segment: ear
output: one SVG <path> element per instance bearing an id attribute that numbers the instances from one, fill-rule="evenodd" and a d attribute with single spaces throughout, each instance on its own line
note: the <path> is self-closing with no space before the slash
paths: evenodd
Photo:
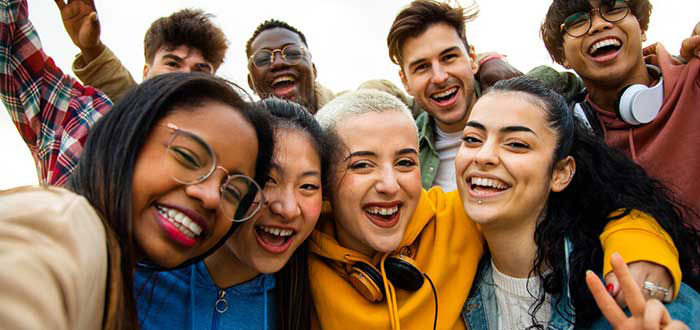
<path id="1" fill-rule="evenodd" d="M 641 40 L 642 42 L 646 42 L 647 40 L 647 38 L 646 31 L 643 31 L 641 35 Z"/>
<path id="2" fill-rule="evenodd" d="M 315 66 L 315 63 L 312 63 L 312 68 L 314 77 L 314 81 L 316 80 L 317 76 L 317 70 Z"/>
<path id="3" fill-rule="evenodd" d="M 412 96 L 415 96 L 412 92 L 410 88 L 406 77 L 404 72 L 402 68 L 401 68 L 398 73 L 399 73 L 400 79 L 407 93 Z"/>
<path id="4" fill-rule="evenodd" d="M 148 64 L 144 64 L 142 80 L 145 80 L 148 75 L 149 69 L 150 69 Z"/>
<path id="5" fill-rule="evenodd" d="M 468 51 L 468 57 L 470 58 L 471 62 L 470 69 L 471 67 L 472 72 L 475 76 L 478 71 L 479 66 L 475 49 L 473 45 L 470 45 Z"/>
<path id="6" fill-rule="evenodd" d="M 560 161 L 556 164 L 552 174 L 552 179 L 550 184 L 550 188 L 552 192 L 560 192 L 564 190 L 571 182 L 575 174 L 576 168 L 576 164 L 574 159 L 572 156 L 568 156 Z"/>
<path id="7" fill-rule="evenodd" d="M 257 90 L 251 77 L 250 74 L 247 74 L 247 80 L 248 86 L 252 89 L 254 93 L 258 94 L 257 91 Z"/>

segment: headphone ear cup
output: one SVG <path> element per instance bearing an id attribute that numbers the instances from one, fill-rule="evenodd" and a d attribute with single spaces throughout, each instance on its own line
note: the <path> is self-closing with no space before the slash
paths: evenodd
<path id="1" fill-rule="evenodd" d="M 384 283 L 380 274 L 375 268 L 367 264 L 360 262 L 353 264 L 351 270 L 352 270 L 349 276 L 349 280 L 352 286 L 366 299 L 371 302 L 378 302 L 382 301 L 384 297 L 383 293 Z"/>
<path id="2" fill-rule="evenodd" d="M 407 256 L 399 255 L 393 255 L 386 258 L 384 265 L 386 271 L 387 277 L 395 287 L 410 291 L 415 291 L 422 287 L 424 280 L 423 275 L 413 260 Z"/>

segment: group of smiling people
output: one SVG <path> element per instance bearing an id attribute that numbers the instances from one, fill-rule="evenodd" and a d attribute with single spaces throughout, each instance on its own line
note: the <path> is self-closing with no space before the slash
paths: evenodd
<path id="1" fill-rule="evenodd" d="M 497 329 L 548 328 L 682 329 L 699 325 L 700 308 L 700 232 L 689 224 L 699 220 L 696 212 L 631 158 L 608 146 L 573 110 L 562 95 L 529 76 L 502 80 L 472 99 L 463 85 L 437 103 L 459 98 L 466 114 L 454 160 L 456 190 L 422 187 L 419 128 L 407 103 L 384 91 L 365 88 L 343 93 L 315 109 L 320 100 L 287 100 L 269 95 L 254 103 L 239 86 L 206 72 L 165 73 L 152 76 L 122 94 L 115 104 L 100 90 L 84 86 L 58 69 L 43 51 L 28 16 L 26 0 L 0 0 L 0 68 L 2 100 L 34 155 L 45 185 L 0 191 L 0 327 L 11 329 Z M 450 28 L 450 14 L 465 24 L 462 10 L 437 1 L 417 0 L 397 15 L 396 27 L 413 12 L 425 27 L 407 40 Z M 439 54 L 441 64 L 471 63 L 466 39 Z M 431 70 L 429 62 L 409 62 L 397 48 L 402 78 Z M 608 13 L 627 1 L 579 1 Z M 251 55 L 251 68 L 273 65 Z M 280 50 L 280 62 L 291 54 Z M 268 59 L 277 63 L 276 49 Z M 697 68 L 698 58 L 688 61 Z"/>

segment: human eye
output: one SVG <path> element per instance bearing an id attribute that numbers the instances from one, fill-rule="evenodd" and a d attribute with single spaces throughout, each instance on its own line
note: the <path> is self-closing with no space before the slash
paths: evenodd
<path id="1" fill-rule="evenodd" d="M 291 46 L 284 49 L 284 54 L 286 58 L 292 60 L 296 60 L 300 59 L 303 55 L 303 52 L 301 48 L 297 46 Z"/>
<path id="2" fill-rule="evenodd" d="M 402 158 L 404 159 L 399 159 L 396 163 L 397 166 L 405 168 L 412 168 L 416 166 L 418 164 L 417 163 L 414 159 L 406 158 Z"/>
<path id="3" fill-rule="evenodd" d="M 515 150 L 523 151 L 528 150 L 530 149 L 530 145 L 527 143 L 522 141 L 516 140 L 509 140 L 504 144 L 508 147 Z"/>
<path id="4" fill-rule="evenodd" d="M 443 58 L 443 61 L 448 62 L 452 61 L 458 58 L 459 56 L 458 54 L 454 53 L 447 53 L 449 54 L 445 54 L 442 58 Z"/>
<path id="5" fill-rule="evenodd" d="M 482 141 L 478 138 L 472 135 L 466 135 L 468 136 L 464 136 L 462 139 L 465 145 L 470 146 L 474 146 L 480 144 Z"/>
<path id="6" fill-rule="evenodd" d="M 179 68 L 179 62 L 170 60 L 172 61 L 167 61 L 163 64 L 166 66 L 172 68 Z"/>
<path id="7" fill-rule="evenodd" d="M 204 63 L 198 63 L 200 64 L 196 64 L 194 68 L 194 71 L 208 73 L 213 73 L 213 69 L 211 65 Z"/>
<path id="8" fill-rule="evenodd" d="M 565 27 L 569 29 L 576 29 L 584 26 L 588 23 L 589 19 L 589 17 L 588 13 L 583 12 L 579 12 L 573 14 L 568 17 L 567 18 L 564 22 Z"/>
<path id="9" fill-rule="evenodd" d="M 352 170 L 364 170 L 368 169 L 372 167 L 372 165 L 370 162 L 366 161 L 357 161 L 349 164 L 348 168 Z"/>
<path id="10" fill-rule="evenodd" d="M 198 169 L 203 167 L 203 163 L 197 155 L 196 152 L 193 151 L 181 146 L 171 146 L 169 149 L 169 154 L 181 165 L 189 169 Z"/>
<path id="11" fill-rule="evenodd" d="M 300 185 L 300 187 L 299 188 L 305 191 L 315 191 L 320 190 L 320 185 L 316 184 L 308 183 L 307 183 Z"/>
<path id="12" fill-rule="evenodd" d="M 413 69 L 413 73 L 418 73 L 426 71 L 428 68 L 429 67 L 427 63 L 421 63 L 416 65 L 415 65 Z"/>
<path id="13" fill-rule="evenodd" d="M 268 51 L 260 51 L 254 55 L 253 60 L 254 63 L 256 67 L 264 67 L 270 64 L 271 62 L 271 53 Z"/>

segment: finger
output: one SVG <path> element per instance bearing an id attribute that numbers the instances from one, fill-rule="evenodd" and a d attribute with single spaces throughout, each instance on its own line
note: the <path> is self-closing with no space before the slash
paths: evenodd
<path id="1" fill-rule="evenodd" d="M 661 302 L 655 299 L 650 299 L 652 300 L 647 301 L 643 318 L 643 328 L 648 330 L 655 329 L 659 329 L 669 324 L 671 320 L 670 316 L 668 312 Z"/>
<path id="2" fill-rule="evenodd" d="M 588 287 L 602 313 L 609 322 L 613 328 L 626 320 L 626 316 L 604 287 L 598 276 L 591 271 L 587 271 L 585 279 Z"/>
<path id="3" fill-rule="evenodd" d="M 700 36 L 696 35 L 685 39 L 682 43 L 680 54 L 683 58 L 688 59 L 692 58 L 694 56 L 699 56 L 697 51 L 700 51 Z"/>
<path id="4" fill-rule="evenodd" d="M 611 296 L 615 297 L 619 292 L 619 290 L 620 286 L 617 277 L 614 272 L 610 272 L 605 278 L 606 289 Z"/>
<path id="5" fill-rule="evenodd" d="M 674 320 L 667 325 L 667 326 L 662 329 L 667 330 L 688 330 L 689 328 L 687 325 L 680 321 Z"/>
<path id="6" fill-rule="evenodd" d="M 55 0 L 56 5 L 58 6 L 59 10 L 62 10 L 66 5 L 65 0 Z"/>
<path id="7" fill-rule="evenodd" d="M 614 271 L 620 283 L 621 291 L 625 296 L 625 300 L 629 308 L 633 315 L 642 315 L 645 307 L 645 300 L 637 284 L 630 273 L 628 268 L 621 256 L 617 253 L 613 253 L 611 257 L 611 263 Z"/>
<path id="8" fill-rule="evenodd" d="M 92 7 L 93 11 L 97 12 L 96 11 L 96 7 L 94 1 L 95 0 L 83 0 L 84 2 Z"/>

